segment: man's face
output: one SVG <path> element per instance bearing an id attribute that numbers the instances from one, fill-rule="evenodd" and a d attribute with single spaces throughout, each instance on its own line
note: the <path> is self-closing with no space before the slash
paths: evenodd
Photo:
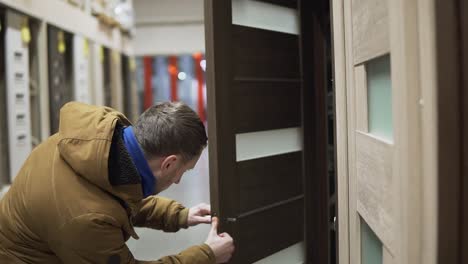
<path id="1" fill-rule="evenodd" d="M 157 170 L 153 170 L 153 174 L 155 175 L 156 179 L 156 193 L 160 193 L 168 188 L 173 184 L 178 184 L 181 180 L 182 177 L 185 172 L 194 168 L 200 157 L 200 155 L 185 163 L 184 162 L 180 155 L 172 155 L 162 159 L 160 168 Z"/>

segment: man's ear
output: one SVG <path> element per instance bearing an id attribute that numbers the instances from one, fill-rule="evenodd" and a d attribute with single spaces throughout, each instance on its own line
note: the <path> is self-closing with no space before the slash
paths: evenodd
<path id="1" fill-rule="evenodd" d="M 175 166 L 176 162 L 177 162 L 178 158 L 176 155 L 170 155 L 166 157 L 165 157 L 162 163 L 161 164 L 161 169 L 163 170 L 167 170 L 171 169 L 171 167 Z"/>

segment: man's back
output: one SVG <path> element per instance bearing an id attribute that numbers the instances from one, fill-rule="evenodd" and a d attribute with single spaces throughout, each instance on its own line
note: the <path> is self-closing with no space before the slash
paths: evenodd
<path id="1" fill-rule="evenodd" d="M 131 123 L 120 113 L 110 108 L 93 106 L 77 103 L 68 103 L 60 110 L 60 131 L 40 145 L 32 152 L 16 177 L 9 191 L 0 202 L 0 263 L 142 263 L 134 258 L 125 243 L 130 236 L 138 238 L 132 225 L 172 232 L 188 227 L 189 209 L 172 200 L 152 195 L 144 198 L 142 178 L 126 146 L 123 138 L 125 127 Z M 149 261 L 144 263 L 212 264 L 216 262 L 218 254 L 221 262 L 229 259 L 234 249 L 232 239 L 226 234 L 217 236 L 217 223 L 212 228 L 206 243 L 189 248 L 176 255 L 167 256 L 155 261 Z"/>
<path id="2" fill-rule="evenodd" d="M 66 237 L 70 232 L 65 229 L 69 222 L 83 216 L 90 217 L 97 215 L 111 216 L 117 225 L 122 225 L 122 229 L 133 232 L 126 210 L 115 197 L 95 184 L 99 184 L 81 176 L 79 171 L 73 170 L 81 167 L 82 173 L 94 170 L 95 174 L 101 173 L 103 180 L 107 175 L 107 162 L 103 162 L 108 156 L 112 136 L 113 128 L 109 127 L 107 133 L 100 131 L 93 131 L 97 127 L 91 127 L 87 132 L 86 138 L 66 138 L 60 135 L 56 134 L 37 147 L 30 155 L 15 179 L 9 191 L 0 202 L 0 263 L 9 263 L 4 259 L 7 255 L 12 263 L 17 263 L 22 261 L 28 263 L 61 263 L 55 254 L 68 243 L 80 243 L 80 237 Z M 75 165 L 66 162 L 75 161 Z M 125 233 L 125 240 L 130 236 Z M 64 154 L 68 159 L 64 159 Z"/>

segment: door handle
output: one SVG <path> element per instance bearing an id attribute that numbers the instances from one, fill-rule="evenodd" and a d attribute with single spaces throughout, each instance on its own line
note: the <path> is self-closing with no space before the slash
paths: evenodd
<path id="1" fill-rule="evenodd" d="M 237 222 L 237 218 L 233 217 L 228 217 L 224 219 L 222 219 L 229 223 L 233 223 Z"/>
<path id="2" fill-rule="evenodd" d="M 221 222 L 233 223 L 237 222 L 238 218 L 236 217 L 219 217 L 216 213 L 212 213 L 212 217 L 217 217 L 219 218 Z"/>

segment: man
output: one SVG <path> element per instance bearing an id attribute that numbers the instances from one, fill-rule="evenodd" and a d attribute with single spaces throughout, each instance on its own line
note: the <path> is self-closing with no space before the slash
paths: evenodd
<path id="1" fill-rule="evenodd" d="M 187 210 L 177 202 L 153 195 L 179 182 L 185 171 L 194 167 L 207 143 L 205 128 L 196 114 L 183 103 L 164 103 L 153 106 L 141 115 L 135 127 L 120 113 L 110 108 L 93 106 L 77 103 L 68 103 L 60 110 L 60 125 L 59 132 L 34 149 L 19 172 L 9 191 L 0 202 L 0 263 L 181 263 L 202 264 L 228 262 L 234 250 L 233 240 L 227 233 L 217 235 L 217 219 L 213 218 L 212 228 L 205 243 L 188 249 L 177 255 L 164 257 L 157 261 L 136 261 L 124 242 L 131 237 L 138 238 L 133 226 L 146 227 L 172 232 L 198 224 L 211 222 L 209 205 L 202 205 Z"/>

